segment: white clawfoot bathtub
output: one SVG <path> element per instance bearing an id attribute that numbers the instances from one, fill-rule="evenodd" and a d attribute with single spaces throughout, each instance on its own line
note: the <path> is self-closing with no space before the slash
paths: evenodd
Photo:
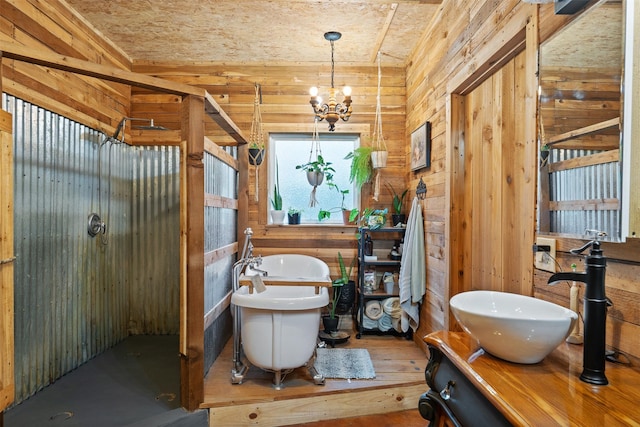
<path id="1" fill-rule="evenodd" d="M 245 276 L 265 275 L 264 280 L 284 281 L 291 282 L 296 285 L 268 285 L 262 293 L 255 288 L 251 294 L 248 286 L 240 286 L 238 290 L 232 294 L 231 302 L 239 308 L 241 339 L 245 356 L 252 365 L 275 373 L 274 386 L 281 389 L 283 375 L 298 367 L 302 367 L 314 358 L 320 322 L 320 312 L 329 302 L 328 287 L 319 287 L 318 294 L 315 287 L 303 285 L 305 281 L 326 281 L 330 284 L 329 268 L 324 261 L 310 256 L 294 254 L 263 256 L 261 265 L 255 269 L 245 268 Z"/>

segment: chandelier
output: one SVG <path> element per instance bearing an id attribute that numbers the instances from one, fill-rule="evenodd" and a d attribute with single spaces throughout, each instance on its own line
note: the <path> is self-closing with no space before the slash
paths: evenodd
<path id="1" fill-rule="evenodd" d="M 318 97 L 318 88 L 313 86 L 310 90 L 311 97 L 310 102 L 313 109 L 317 120 L 321 121 L 326 120 L 329 124 L 329 131 L 334 131 L 336 122 L 340 119 L 347 122 L 352 113 L 351 102 L 351 87 L 345 86 L 342 90 L 344 97 L 342 103 L 337 103 L 336 99 L 337 91 L 334 86 L 334 41 L 341 39 L 341 33 L 333 31 L 324 33 L 324 38 L 330 42 L 331 46 L 331 87 L 329 90 L 329 100 L 326 104 L 322 102 L 322 98 Z"/>

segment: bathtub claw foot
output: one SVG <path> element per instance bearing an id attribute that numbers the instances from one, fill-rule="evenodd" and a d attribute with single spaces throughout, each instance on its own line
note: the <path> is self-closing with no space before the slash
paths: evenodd
<path id="1" fill-rule="evenodd" d="M 279 390 L 283 389 L 283 384 L 282 371 L 278 370 L 274 372 L 274 380 L 273 385 L 274 389 Z"/>
<path id="2" fill-rule="evenodd" d="M 325 377 L 316 370 L 315 366 L 311 365 L 312 366 L 308 366 L 308 369 L 309 373 L 313 379 L 314 383 L 317 385 L 325 385 Z"/>
<path id="3" fill-rule="evenodd" d="M 232 369 L 231 374 L 231 383 L 234 384 L 242 384 L 244 377 L 248 370 L 248 366 L 244 365 L 240 365 L 242 366 L 238 369 Z"/>

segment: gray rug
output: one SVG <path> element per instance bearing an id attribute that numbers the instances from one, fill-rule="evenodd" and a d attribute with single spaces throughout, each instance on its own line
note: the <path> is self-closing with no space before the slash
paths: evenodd
<path id="1" fill-rule="evenodd" d="M 326 378 L 359 379 L 371 379 L 375 378 L 375 372 L 368 350 L 364 349 L 317 348 L 317 357 L 315 363 L 316 370 Z"/>

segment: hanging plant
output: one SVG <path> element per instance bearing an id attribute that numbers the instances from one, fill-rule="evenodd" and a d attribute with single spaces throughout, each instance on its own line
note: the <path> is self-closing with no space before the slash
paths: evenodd
<path id="1" fill-rule="evenodd" d="M 362 146 L 357 148 L 346 156 L 345 159 L 351 159 L 350 178 L 350 182 L 356 185 L 359 190 L 365 183 L 369 182 L 373 173 L 372 161 L 371 154 L 374 148 L 366 146 Z"/>
<path id="2" fill-rule="evenodd" d="M 265 146 L 264 141 L 264 135 L 262 129 L 262 121 L 260 108 L 261 100 L 261 90 L 260 85 L 256 83 L 255 87 L 254 108 L 249 141 L 249 163 L 252 165 L 261 165 L 264 155 Z"/>
<path id="3" fill-rule="evenodd" d="M 321 185 L 326 176 L 327 181 L 332 181 L 335 170 L 332 166 L 332 162 L 326 162 L 322 155 L 317 128 L 317 116 L 314 120 L 314 124 L 312 136 L 312 140 L 308 163 L 296 165 L 296 169 L 305 171 L 307 175 L 307 179 L 309 183 L 313 188 L 311 192 L 309 206 L 314 208 L 317 204 L 316 191 L 318 186 Z"/>
<path id="4" fill-rule="evenodd" d="M 387 147 L 383 135 L 382 128 L 381 105 L 381 56 L 379 51 L 377 56 L 378 70 L 378 82 L 377 87 L 376 110 L 374 125 L 374 130 L 372 140 L 372 144 L 373 150 L 371 154 L 372 166 L 376 170 L 375 174 L 374 185 L 373 200 L 378 201 L 380 190 L 380 178 L 378 169 L 386 167 L 388 155 Z"/>
<path id="5" fill-rule="evenodd" d="M 261 98 L 261 89 L 259 84 L 255 83 L 254 109 L 248 148 L 249 164 L 255 168 L 255 174 L 254 199 L 257 203 L 259 200 L 259 177 L 258 168 L 262 163 L 265 151 L 264 138 L 260 108 Z"/>

